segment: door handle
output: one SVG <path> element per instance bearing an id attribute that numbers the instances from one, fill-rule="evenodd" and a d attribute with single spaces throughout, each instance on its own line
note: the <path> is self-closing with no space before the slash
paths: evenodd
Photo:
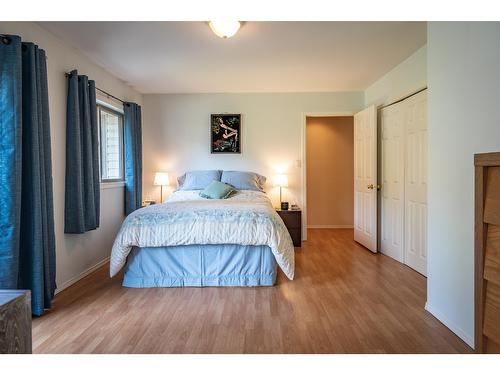
<path id="1" fill-rule="evenodd" d="M 367 188 L 371 190 L 375 189 L 374 188 L 374 185 L 373 184 L 369 184 L 368 186 L 367 184 Z"/>

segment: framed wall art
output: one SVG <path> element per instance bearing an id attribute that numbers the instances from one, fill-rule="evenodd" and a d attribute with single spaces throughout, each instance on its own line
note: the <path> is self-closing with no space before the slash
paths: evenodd
<path id="1" fill-rule="evenodd" d="M 210 147 L 211 153 L 216 154 L 222 153 L 231 154 L 241 154 L 241 114 L 211 114 L 210 124 L 211 128 L 210 131 L 211 135 L 210 140 Z"/>

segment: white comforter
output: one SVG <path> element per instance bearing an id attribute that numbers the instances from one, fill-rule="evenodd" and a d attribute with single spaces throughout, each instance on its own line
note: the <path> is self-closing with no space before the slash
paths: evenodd
<path id="1" fill-rule="evenodd" d="M 210 200 L 199 197 L 198 191 L 176 191 L 166 203 L 154 205 L 137 210 L 126 218 L 115 240 L 112 250 L 110 265 L 110 277 L 116 275 L 125 263 L 128 255 L 133 247 L 156 247 L 201 244 L 229 244 L 252 245 L 266 245 L 270 247 L 278 264 L 288 278 L 292 280 L 294 276 L 294 247 L 290 236 L 282 220 L 273 208 L 271 202 L 265 193 L 245 190 L 238 192 L 230 198 L 223 200 Z"/>

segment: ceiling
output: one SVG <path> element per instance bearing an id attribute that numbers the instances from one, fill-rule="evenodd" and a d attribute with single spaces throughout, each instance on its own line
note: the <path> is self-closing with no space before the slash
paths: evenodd
<path id="1" fill-rule="evenodd" d="M 426 43 L 426 22 L 245 22 L 235 37 L 228 39 L 221 39 L 214 35 L 206 23 L 202 22 L 39 22 L 40 25 L 82 52 L 114 75 L 143 93 L 262 92 L 299 92 L 363 90 Z"/>

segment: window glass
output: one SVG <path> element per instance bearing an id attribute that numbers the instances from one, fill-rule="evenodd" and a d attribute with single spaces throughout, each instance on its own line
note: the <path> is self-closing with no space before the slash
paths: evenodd
<path id="1" fill-rule="evenodd" d="M 101 168 L 102 182 L 119 181 L 123 180 L 123 115 L 103 106 L 98 106 L 100 129 L 100 146 Z"/>

